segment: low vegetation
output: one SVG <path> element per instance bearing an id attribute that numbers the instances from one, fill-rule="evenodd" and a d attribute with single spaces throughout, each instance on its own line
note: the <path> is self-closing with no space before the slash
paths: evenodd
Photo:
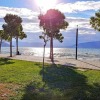
<path id="1" fill-rule="evenodd" d="M 4 58 L 0 58 L 0 100 L 100 100 L 100 71 L 94 70 L 89 70 L 81 71 L 71 67 L 60 65 L 56 65 L 45 64 L 44 75 L 44 80 L 42 76 L 43 76 L 42 63 L 32 62 L 27 61 L 15 60 Z"/>

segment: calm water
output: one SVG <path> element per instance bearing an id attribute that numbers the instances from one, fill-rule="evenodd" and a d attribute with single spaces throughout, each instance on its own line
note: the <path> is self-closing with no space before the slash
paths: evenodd
<path id="1" fill-rule="evenodd" d="M 100 49 L 85 49 L 81 48 L 83 49 L 78 49 L 78 59 L 86 59 L 93 60 L 91 59 L 96 60 L 100 60 Z M 54 56 L 57 57 L 74 58 L 75 58 L 75 48 L 54 48 Z M 27 55 L 36 56 L 42 56 L 43 54 L 43 48 L 39 48 L 27 47 L 19 47 L 19 51 L 21 54 L 22 55 L 26 55 L 29 56 Z M 2 47 L 2 54 L 6 54 L 10 52 L 9 49 L 9 47 Z M 50 49 L 48 48 L 46 48 L 45 56 L 48 57 L 49 57 Z M 17 48 L 13 47 L 13 54 L 15 54 L 16 49 Z"/>

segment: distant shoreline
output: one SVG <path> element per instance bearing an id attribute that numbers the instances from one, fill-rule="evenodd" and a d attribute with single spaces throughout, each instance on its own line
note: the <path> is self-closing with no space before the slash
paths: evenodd
<path id="1" fill-rule="evenodd" d="M 41 46 L 38 47 L 37 45 L 37 47 L 33 46 L 34 47 L 30 46 L 26 46 L 26 47 L 24 46 L 19 46 L 19 48 L 28 48 L 28 47 L 31 48 L 43 48 L 43 46 L 39 47 Z M 90 48 L 86 47 L 88 48 L 78 47 L 78 49 L 100 49 L 100 48 Z M 53 47 L 56 48 L 70 48 L 75 49 L 75 47 Z M 2 48 L 9 48 L 9 46 L 5 47 L 7 46 L 3 47 L 5 46 L 1 47 Z M 51 48 L 49 46 L 45 48 Z M 16 48 L 14 45 L 13 48 Z"/>

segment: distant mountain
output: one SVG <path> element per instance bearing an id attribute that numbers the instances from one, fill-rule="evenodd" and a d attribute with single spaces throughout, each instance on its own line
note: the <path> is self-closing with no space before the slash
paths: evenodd
<path id="1" fill-rule="evenodd" d="M 18 43 L 19 47 L 43 47 L 44 43 L 45 42 L 32 42 L 34 43 L 28 42 L 20 42 Z M 57 48 L 64 48 L 69 46 L 61 45 L 61 43 L 57 44 L 58 43 L 54 43 L 54 47 Z M 50 47 L 50 43 L 48 42 L 46 46 L 46 47 Z M 16 42 L 13 42 L 13 45 L 16 46 Z"/>
<path id="2" fill-rule="evenodd" d="M 78 48 L 100 48 L 100 41 L 92 41 L 94 42 L 90 42 L 80 43 L 78 44 Z M 75 45 L 74 45 L 70 47 L 75 47 Z"/>
<path id="3" fill-rule="evenodd" d="M 7 42 L 2 42 L 2 47 L 10 47 L 9 43 Z M 14 47 L 14 45 L 11 46 Z"/>
<path id="4" fill-rule="evenodd" d="M 9 47 L 9 44 L 5 42 L 2 42 L 2 47 Z"/>
<path id="5" fill-rule="evenodd" d="M 100 41 L 92 41 L 94 42 L 90 42 L 80 43 L 78 44 L 78 48 L 100 48 Z M 19 40 L 19 47 L 43 47 L 44 43 L 45 42 L 32 42 L 34 43 L 28 42 L 20 42 Z M 64 44 L 59 44 L 61 43 L 57 44 L 59 43 L 54 43 L 54 47 L 57 48 L 75 48 L 76 46 L 77 45 L 68 46 Z M 51 47 L 49 45 L 51 44 L 47 43 L 46 47 Z M 13 42 L 13 45 L 16 46 L 16 42 Z"/>
<path id="6" fill-rule="evenodd" d="M 42 47 L 43 45 L 43 43 L 36 42 L 32 43 L 28 42 L 20 42 L 18 43 L 19 47 Z M 13 42 L 13 45 L 16 46 L 16 42 Z"/>

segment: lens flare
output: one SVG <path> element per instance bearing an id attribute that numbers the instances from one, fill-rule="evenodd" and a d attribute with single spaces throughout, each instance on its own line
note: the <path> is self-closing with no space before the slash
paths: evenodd
<path id="1" fill-rule="evenodd" d="M 44 11 L 46 11 L 51 8 L 54 8 L 57 2 L 57 0 L 35 0 L 36 3 L 38 7 L 42 9 Z"/>

